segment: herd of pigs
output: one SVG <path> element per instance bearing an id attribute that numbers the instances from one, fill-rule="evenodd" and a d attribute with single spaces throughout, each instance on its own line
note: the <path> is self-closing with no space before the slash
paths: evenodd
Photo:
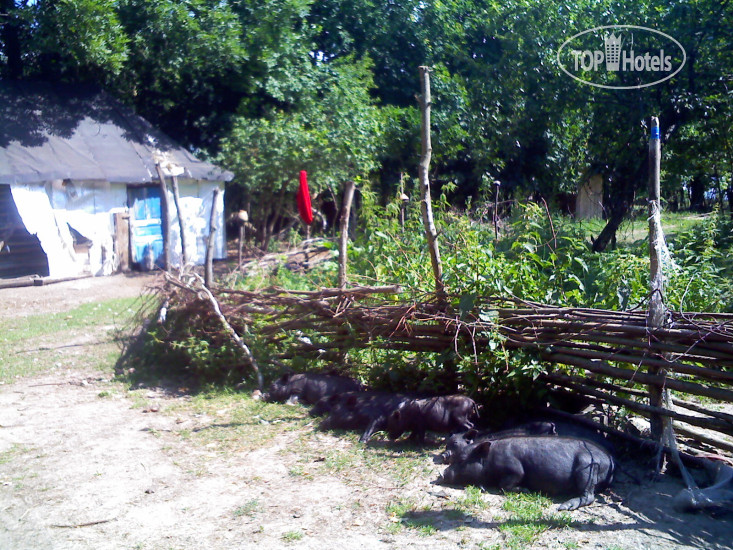
<path id="1" fill-rule="evenodd" d="M 272 383 L 264 398 L 269 401 L 286 402 L 295 400 L 312 405 L 311 416 L 325 416 L 319 426 L 324 429 L 358 430 L 362 432 L 360 440 L 365 443 L 377 432 L 384 430 L 392 441 L 409 432 L 412 440 L 422 445 L 427 431 L 448 434 L 445 450 L 433 458 L 436 463 L 448 465 L 437 483 L 455 486 L 471 485 L 510 491 L 522 488 L 551 495 L 564 495 L 574 497 L 560 505 L 559 510 L 573 510 L 594 502 L 594 491 L 603 489 L 611 483 L 615 466 L 610 446 L 600 434 L 585 427 L 562 421 L 533 421 L 497 432 L 484 432 L 476 429 L 474 423 L 478 417 L 477 405 L 465 395 L 448 395 L 428 397 L 368 390 L 352 378 L 318 373 L 284 374 Z"/>

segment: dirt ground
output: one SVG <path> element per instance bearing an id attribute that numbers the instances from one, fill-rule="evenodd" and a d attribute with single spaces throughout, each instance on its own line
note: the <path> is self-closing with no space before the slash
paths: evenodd
<path id="1" fill-rule="evenodd" d="M 0 318 L 31 315 L 48 312 L 69 310 L 83 303 L 93 302 L 140 295 L 148 286 L 154 284 L 160 275 L 145 273 L 132 272 L 127 274 L 117 274 L 107 277 L 95 277 L 83 278 L 40 286 L 31 286 L 0 289 Z"/>
<path id="2" fill-rule="evenodd" d="M 431 463 L 434 450 L 427 450 L 419 468 L 400 480 L 378 468 L 354 473 L 345 465 L 328 464 L 334 450 L 347 454 L 355 464 L 362 464 L 375 450 L 329 433 L 317 432 L 301 407 L 292 407 L 290 415 L 278 420 L 285 427 L 268 438 L 228 442 L 213 436 L 205 443 L 195 435 L 225 433 L 241 424 L 228 410 L 200 412 L 185 392 L 168 393 L 157 387 L 129 392 L 109 373 L 79 367 L 55 369 L 43 375 L 0 386 L 0 549 L 166 549 L 301 548 L 305 549 L 500 548 L 511 547 L 504 528 L 514 522 L 502 508 L 506 497 L 499 492 L 483 493 L 485 506 L 458 513 L 455 506 L 465 492 L 431 484 L 442 468 Z M 570 513 L 570 522 L 544 531 L 532 545 L 517 548 L 634 550 L 653 549 L 724 549 L 733 547 L 733 517 L 676 513 L 670 499 L 683 487 L 679 478 L 668 476 L 638 484 L 621 475 L 613 487 L 590 506 Z M 117 276 L 103 279 L 86 279 L 42 287 L 0 290 L 0 315 L 4 317 L 69 309 L 82 301 L 136 295 L 151 281 L 151 276 Z M 413 526 L 405 525 L 389 508 L 390 502 L 408 501 L 417 506 Z M 431 531 L 416 529 L 415 524 L 431 524 Z"/>

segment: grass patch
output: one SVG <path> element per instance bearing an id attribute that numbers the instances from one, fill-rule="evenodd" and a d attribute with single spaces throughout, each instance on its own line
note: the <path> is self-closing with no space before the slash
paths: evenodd
<path id="1" fill-rule="evenodd" d="M 502 508 L 511 515 L 499 528 L 505 538 L 505 547 L 509 550 L 518 550 L 531 547 L 535 540 L 543 533 L 551 529 L 564 528 L 570 526 L 572 519 L 568 514 L 546 514 L 545 510 L 552 505 L 552 501 L 542 495 L 530 493 L 513 493 L 507 494 L 507 498 Z"/>
<path id="2" fill-rule="evenodd" d="M 386 510 L 391 524 L 387 526 L 387 531 L 394 534 L 400 531 L 403 526 L 414 531 L 421 536 L 430 536 L 436 534 L 439 529 L 435 524 L 440 520 L 440 513 L 432 512 L 429 507 L 420 507 L 415 502 L 410 499 L 402 499 L 398 501 L 393 501 L 388 504 Z"/>
<path id="3" fill-rule="evenodd" d="M 68 311 L 0 320 L 0 382 L 8 383 L 19 378 L 32 376 L 58 366 L 74 366 L 77 361 L 96 368 L 110 368 L 119 356 L 119 348 L 115 341 L 120 327 L 128 326 L 139 308 L 139 298 L 121 298 L 98 303 L 87 303 Z M 60 350 L 68 350 L 67 343 L 75 338 L 84 337 L 98 333 L 96 338 L 82 340 L 78 348 L 84 350 L 83 355 L 62 354 Z M 109 327 L 105 334 L 99 327 Z"/>
<path id="4" fill-rule="evenodd" d="M 19 457 L 30 452 L 30 449 L 13 444 L 10 448 L 0 453 L 0 465 L 7 464 Z"/>
<path id="5" fill-rule="evenodd" d="M 311 421 L 306 408 L 299 406 L 291 406 L 254 400 L 248 395 L 225 389 L 211 389 L 191 396 L 187 399 L 171 401 L 165 409 L 165 413 L 171 415 L 191 415 L 200 419 L 200 426 L 186 431 L 185 437 L 200 446 L 205 446 L 215 443 L 217 452 L 226 453 L 250 450 L 263 447 L 280 434 L 301 429 Z M 139 401 L 141 405 L 145 404 L 144 396 L 148 391 L 144 389 L 132 392 L 140 397 Z"/>
<path id="6" fill-rule="evenodd" d="M 243 516 L 252 517 L 258 512 L 260 508 L 260 502 L 256 499 L 252 499 L 234 510 L 233 514 L 236 519 Z"/>
<path id="7" fill-rule="evenodd" d="M 349 449 L 347 450 L 337 450 L 328 452 L 323 463 L 323 468 L 330 473 L 336 473 L 353 469 L 361 459 L 357 449 Z"/>
<path id="8" fill-rule="evenodd" d="M 699 214 L 692 214 L 688 212 L 670 212 L 662 211 L 662 227 L 667 239 L 673 241 L 677 234 L 688 231 L 696 227 L 704 216 Z M 623 221 L 617 232 L 617 242 L 621 245 L 631 245 L 648 237 L 649 229 L 648 221 L 644 215 L 631 219 L 627 219 Z M 576 220 L 571 222 L 579 227 L 588 240 L 592 237 L 597 237 L 606 225 L 606 220 L 598 219 Z"/>
<path id="9" fill-rule="evenodd" d="M 281 537 L 283 541 L 288 542 L 295 542 L 300 540 L 304 538 L 304 534 L 302 531 L 294 530 L 292 531 L 288 531 L 283 533 Z"/>
<path id="10" fill-rule="evenodd" d="M 471 486 L 467 486 L 464 491 L 462 496 L 454 500 L 454 503 L 457 509 L 467 512 L 473 512 L 486 509 L 489 506 L 483 498 L 483 492 L 479 487 Z"/>

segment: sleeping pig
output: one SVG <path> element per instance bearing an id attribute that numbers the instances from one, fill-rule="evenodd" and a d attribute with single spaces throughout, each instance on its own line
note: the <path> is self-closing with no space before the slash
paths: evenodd
<path id="1" fill-rule="evenodd" d="M 311 409 L 311 415 L 329 413 L 319 426 L 324 429 L 364 430 L 360 441 L 366 443 L 374 433 L 385 429 L 389 415 L 409 398 L 405 395 L 374 391 L 366 391 L 362 392 L 352 392 L 323 398 Z"/>
<path id="2" fill-rule="evenodd" d="M 530 435 L 556 435 L 555 423 L 546 421 L 531 422 L 509 429 L 491 432 L 482 432 L 475 429 L 452 435 L 447 439 L 445 451 L 433 458 L 435 464 L 450 464 L 464 460 L 476 446 L 485 441 L 492 441 L 506 437 Z"/>
<path id="3" fill-rule="evenodd" d="M 612 456 L 602 448 L 591 441 L 569 437 L 549 436 L 505 437 L 494 441 L 485 441 L 477 445 L 463 461 L 454 463 L 447 468 L 438 482 L 450 485 L 471 485 L 500 488 L 506 490 L 515 490 L 520 487 L 553 495 L 578 495 L 558 506 L 558 510 L 573 510 L 593 502 L 596 487 L 603 488 L 611 483 L 615 466 Z"/>
<path id="4" fill-rule="evenodd" d="M 325 396 L 345 392 L 362 390 L 362 385 L 356 380 L 346 377 L 328 374 L 312 373 L 300 373 L 296 374 L 286 373 L 272 383 L 265 397 L 266 401 L 275 401 L 284 402 L 296 396 L 300 402 L 312 404 Z"/>

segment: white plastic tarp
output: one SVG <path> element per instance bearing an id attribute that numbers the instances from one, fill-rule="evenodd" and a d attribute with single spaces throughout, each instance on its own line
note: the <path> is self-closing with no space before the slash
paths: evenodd
<path id="1" fill-rule="evenodd" d="M 64 277 L 78 275 L 81 271 L 82 266 L 77 263 L 73 247 L 73 240 L 66 224 L 58 223 L 45 188 L 37 185 L 11 185 L 11 193 L 19 214 L 29 234 L 36 235 L 48 259 L 49 277 Z"/>

